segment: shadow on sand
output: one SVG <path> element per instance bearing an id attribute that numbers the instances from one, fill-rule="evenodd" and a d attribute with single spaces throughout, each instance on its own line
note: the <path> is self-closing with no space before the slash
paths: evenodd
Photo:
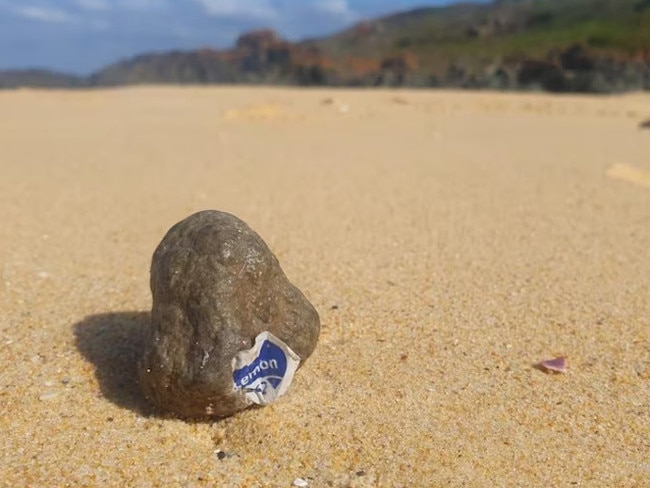
<path id="1" fill-rule="evenodd" d="M 95 365 L 95 374 L 104 397 L 119 406 L 146 415 L 151 415 L 153 411 L 140 390 L 138 378 L 138 363 L 143 351 L 145 334 L 150 322 L 150 314 L 146 312 L 116 312 L 89 316 L 74 325 L 74 331 L 77 347 L 86 359 Z"/>

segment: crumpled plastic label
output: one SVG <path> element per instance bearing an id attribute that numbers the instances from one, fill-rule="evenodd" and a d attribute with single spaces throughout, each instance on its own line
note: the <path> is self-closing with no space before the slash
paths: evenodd
<path id="1" fill-rule="evenodd" d="M 232 360 L 234 390 L 244 395 L 248 402 L 262 405 L 266 405 L 273 402 L 287 391 L 300 362 L 300 357 L 286 344 L 270 332 L 266 331 L 257 336 L 254 345 L 251 349 L 238 352 Z"/>

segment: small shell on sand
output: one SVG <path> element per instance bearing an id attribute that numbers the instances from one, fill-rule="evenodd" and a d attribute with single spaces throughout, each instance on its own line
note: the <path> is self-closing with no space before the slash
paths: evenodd
<path id="1" fill-rule="evenodd" d="M 58 396 L 60 392 L 54 391 L 48 391 L 43 393 L 39 396 L 39 400 L 42 401 L 50 400 Z"/>
<path id="2" fill-rule="evenodd" d="M 557 357 L 555 358 L 542 361 L 537 365 L 539 368 L 549 372 L 562 373 L 567 373 L 568 365 L 566 357 Z"/>

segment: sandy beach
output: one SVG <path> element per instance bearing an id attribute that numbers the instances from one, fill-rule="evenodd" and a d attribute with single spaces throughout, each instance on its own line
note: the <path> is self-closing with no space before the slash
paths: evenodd
<path id="1" fill-rule="evenodd" d="M 2 91 L 0 99 L 0 486 L 290 487 L 298 477 L 313 487 L 569 487 L 650 487 L 650 131 L 638 127 L 650 114 L 650 94 L 586 97 L 439 91 L 385 91 L 143 87 L 102 91 Z M 264 238 L 288 276 L 319 310 L 322 328 L 317 350 L 298 373 L 288 393 L 274 404 L 215 422 L 192 422 L 155 415 L 141 394 L 135 371 L 151 306 L 149 269 L 152 252 L 172 224 L 203 208 L 237 214 Z M 560 355 L 568 358 L 568 372 L 549 375 L 534 364 Z"/>

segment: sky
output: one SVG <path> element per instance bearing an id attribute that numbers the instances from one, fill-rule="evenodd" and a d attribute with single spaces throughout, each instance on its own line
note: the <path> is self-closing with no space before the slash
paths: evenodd
<path id="1" fill-rule="evenodd" d="M 445 0 L 154 0 L 0 0 L 0 69 L 43 68 L 77 74 L 85 75 L 121 59 L 144 53 L 204 47 L 225 48 L 231 46 L 242 31 L 265 27 L 275 29 L 285 38 L 294 40 L 325 35 L 344 28 L 360 20 L 423 6 L 435 6 L 453 2 Z"/>

